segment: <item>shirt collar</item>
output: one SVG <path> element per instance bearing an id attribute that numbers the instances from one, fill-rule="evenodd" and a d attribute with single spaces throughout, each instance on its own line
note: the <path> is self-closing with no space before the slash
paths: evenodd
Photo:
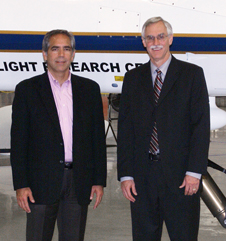
<path id="1" fill-rule="evenodd" d="M 162 70 L 161 71 L 164 77 L 165 77 L 167 71 L 172 58 L 172 57 L 171 53 L 170 55 L 166 62 L 158 68 L 159 67 L 156 67 L 151 61 L 151 67 L 152 75 L 156 74 L 156 71 L 155 73 L 156 69 Z"/>
<path id="2" fill-rule="evenodd" d="M 59 83 L 53 76 L 50 72 L 51 71 L 48 71 L 48 75 L 50 83 L 54 85 L 55 86 L 59 86 Z M 71 82 L 71 73 L 69 70 L 69 75 L 67 80 L 63 83 L 64 84 L 62 85 L 67 84 L 67 87 Z"/>

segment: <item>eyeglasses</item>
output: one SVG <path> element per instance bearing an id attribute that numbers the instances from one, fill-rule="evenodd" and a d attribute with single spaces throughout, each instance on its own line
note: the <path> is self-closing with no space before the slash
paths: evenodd
<path id="1" fill-rule="evenodd" d="M 163 42 L 166 38 L 167 37 L 170 35 L 164 35 L 166 34 L 162 33 L 156 36 L 149 35 L 144 38 L 147 42 L 152 43 L 155 41 L 155 37 L 159 42 Z"/>

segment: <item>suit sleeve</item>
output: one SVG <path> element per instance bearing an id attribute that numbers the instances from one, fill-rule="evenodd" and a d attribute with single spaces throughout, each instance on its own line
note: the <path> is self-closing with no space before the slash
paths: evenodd
<path id="1" fill-rule="evenodd" d="M 204 74 L 202 69 L 199 67 L 194 75 L 191 99 L 191 104 L 190 108 L 191 112 L 190 117 L 191 132 L 190 147 L 190 153 L 189 158 L 188 171 L 204 174 L 206 173 L 208 157 L 208 153 L 210 137 L 210 118 L 209 101 L 207 89 Z"/>
<path id="2" fill-rule="evenodd" d="M 119 181 L 121 177 L 128 176 L 133 177 L 133 173 L 132 162 L 134 158 L 133 154 L 134 152 L 134 135 L 133 120 L 131 107 L 132 91 L 132 86 L 131 79 L 127 73 L 124 78 L 121 98 L 120 100 L 120 104 L 118 124 L 118 128 L 117 149 L 117 165 L 118 175 L 118 179 Z"/>
<path id="3" fill-rule="evenodd" d="M 29 114 L 26 102 L 26 88 L 22 85 L 19 84 L 16 88 L 15 95 L 12 107 L 12 114 L 11 137 L 11 157 L 10 157 L 12 169 L 14 189 L 20 189 L 18 188 L 28 187 L 27 176 L 27 156 L 28 152 L 29 130 Z"/>

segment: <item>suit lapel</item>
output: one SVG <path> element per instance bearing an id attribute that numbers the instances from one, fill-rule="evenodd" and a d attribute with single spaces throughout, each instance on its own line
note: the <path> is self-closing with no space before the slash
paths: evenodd
<path id="1" fill-rule="evenodd" d="M 82 107 L 81 106 L 83 102 L 82 99 L 82 90 L 80 86 L 76 76 L 75 75 L 71 75 L 72 87 L 73 103 L 73 122 L 80 120 L 81 120 L 81 111 L 80 111 Z"/>
<path id="2" fill-rule="evenodd" d="M 73 104 L 73 135 L 72 133 L 73 139 L 73 157 L 74 155 L 73 161 L 76 167 L 78 167 L 83 164 L 82 163 L 77 157 L 76 159 L 76 153 L 82 152 L 81 151 L 82 147 L 83 149 L 82 143 L 84 143 L 84 128 L 83 121 L 84 101 L 83 84 L 82 86 L 78 77 L 74 75 L 71 75 L 72 86 Z"/>
<path id="3" fill-rule="evenodd" d="M 172 55 L 172 59 L 167 71 L 164 81 L 160 96 L 158 101 L 158 105 L 161 104 L 161 103 L 166 96 L 169 92 L 171 88 L 172 88 L 174 84 L 177 80 L 179 76 L 179 71 L 177 65 L 177 61 Z"/>
<path id="4" fill-rule="evenodd" d="M 43 103 L 47 110 L 54 125 L 58 133 L 60 133 L 62 137 L 61 131 L 58 114 L 53 95 L 50 84 L 49 79 L 47 73 L 46 73 L 42 75 L 40 79 L 40 83 L 37 87 L 37 88 L 40 93 L 41 98 Z"/>
<path id="5" fill-rule="evenodd" d="M 73 104 L 73 143 L 77 143 L 75 142 L 79 140 L 81 141 L 83 138 L 83 123 L 84 119 L 83 114 L 85 108 L 84 105 L 84 93 L 83 86 L 80 81 L 78 77 L 74 75 L 71 75 L 72 86 Z"/>
<path id="6" fill-rule="evenodd" d="M 140 82 L 143 89 L 142 93 L 145 93 L 148 97 L 150 102 L 154 107 L 154 95 L 153 84 L 151 72 L 150 61 L 148 63 L 144 64 L 144 68 L 141 73 L 141 75 Z"/>

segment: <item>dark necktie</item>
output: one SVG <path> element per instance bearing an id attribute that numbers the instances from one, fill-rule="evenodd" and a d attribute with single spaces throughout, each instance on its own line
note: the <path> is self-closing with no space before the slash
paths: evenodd
<path id="1" fill-rule="evenodd" d="M 156 69 L 157 75 L 155 80 L 154 89 L 154 97 L 155 103 L 157 106 L 158 101 L 161 91 L 163 83 L 161 77 L 161 71 L 158 69 Z M 159 149 L 158 136 L 157 131 L 156 122 L 154 122 L 153 132 L 152 132 L 150 144 L 150 153 L 155 154 Z"/>

